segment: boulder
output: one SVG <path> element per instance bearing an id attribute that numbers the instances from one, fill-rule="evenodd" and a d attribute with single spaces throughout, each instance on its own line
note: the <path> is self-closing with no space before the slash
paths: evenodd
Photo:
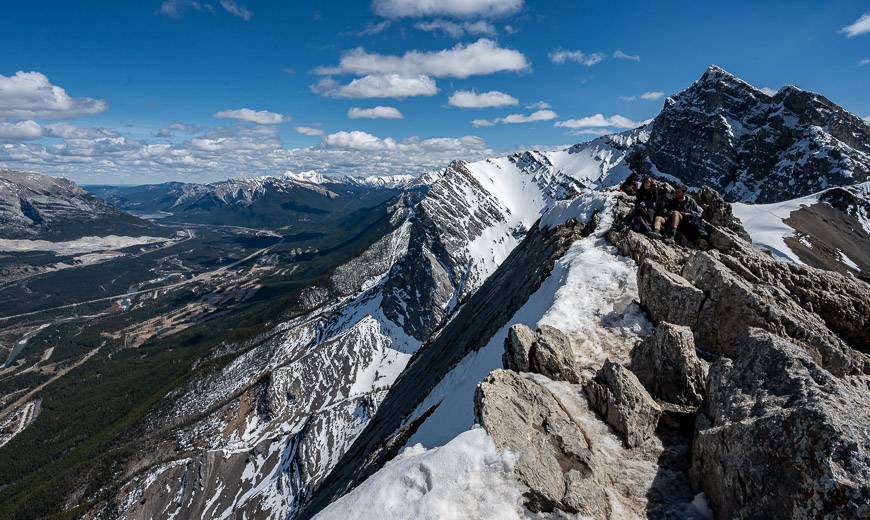
<path id="1" fill-rule="evenodd" d="M 566 381 L 573 383 L 579 383 L 582 378 L 580 366 L 576 362 L 572 347 L 568 337 L 558 329 L 545 325 L 540 326 L 535 333 L 530 328 L 522 324 L 516 324 L 511 327 L 504 345 L 505 351 L 502 358 L 504 367 L 513 371 L 538 373 L 555 380 Z"/>
<path id="2" fill-rule="evenodd" d="M 664 322 L 660 322 L 655 332 L 636 347 L 632 353 L 630 369 L 647 390 L 655 397 L 669 403 L 694 407 L 700 406 L 704 398 L 706 382 L 706 364 L 695 353 L 693 333 L 690 328 Z"/>
<path id="3" fill-rule="evenodd" d="M 598 518 L 609 518 L 610 508 L 606 491 L 601 483 L 606 481 L 605 469 L 596 464 L 583 430 L 567 413 L 556 397 L 545 386 L 529 375 L 499 369 L 492 372 L 478 385 L 475 395 L 475 414 L 478 423 L 486 429 L 500 450 L 507 449 L 519 452 L 520 456 L 514 468 L 519 478 L 530 489 L 526 496 L 528 507 L 534 511 L 550 512 L 556 509 Z"/>
<path id="4" fill-rule="evenodd" d="M 527 326 L 523 324 L 514 324 L 510 329 L 504 344 L 505 351 L 502 358 L 504 367 L 511 370 L 519 372 L 524 372 L 529 371 L 530 363 L 530 354 L 535 341 L 535 333 Z"/>
<path id="5" fill-rule="evenodd" d="M 694 286 L 687 280 L 681 276 L 669 271 L 663 266 L 657 262 L 647 259 L 642 263 L 638 272 L 638 288 L 641 304 L 646 309 L 655 324 L 663 321 L 679 325 L 692 326 L 696 324 L 700 310 L 705 298 L 704 292 Z"/>
<path id="6" fill-rule="evenodd" d="M 626 446 L 630 448 L 643 444 L 655 431 L 662 411 L 660 407 L 644 388 L 638 379 L 630 370 L 612 362 L 608 359 L 596 375 L 595 379 L 586 386 L 590 406 L 600 414 L 621 436 Z"/>
<path id="7" fill-rule="evenodd" d="M 537 329 L 536 341 L 532 350 L 531 371 L 544 375 L 552 379 L 574 383 L 580 383 L 582 379 L 581 370 L 576 361 L 569 338 L 558 329 L 543 324 Z"/>
<path id="8" fill-rule="evenodd" d="M 808 354 L 792 342 L 762 330 L 750 329 L 737 340 L 742 355 L 735 359 L 721 358 L 710 369 L 707 399 L 698 420 L 692 455 L 691 477 L 695 486 L 704 491 L 718 518 L 869 518 L 870 513 L 870 402 L 867 377 L 859 376 L 848 380 L 837 378 L 816 364 Z"/>
<path id="9" fill-rule="evenodd" d="M 678 273 L 689 254 L 690 250 L 666 243 L 660 240 L 655 240 L 643 234 L 624 228 L 622 229 L 611 229 L 607 235 L 608 240 L 614 245 L 621 254 L 630 257 L 640 264 L 649 259 L 663 265 L 666 269 Z"/>

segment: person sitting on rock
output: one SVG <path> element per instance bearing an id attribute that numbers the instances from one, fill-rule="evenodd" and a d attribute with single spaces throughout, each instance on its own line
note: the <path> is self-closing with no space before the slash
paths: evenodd
<path id="1" fill-rule="evenodd" d="M 638 190 L 640 183 L 640 177 L 635 173 L 633 173 L 620 185 L 619 190 L 629 195 L 635 195 Z"/>
<path id="2" fill-rule="evenodd" d="M 682 222 L 691 217 L 700 217 L 702 213 L 701 209 L 691 196 L 687 195 L 688 188 L 684 185 L 679 185 L 675 190 L 673 198 L 667 202 L 661 210 L 657 212 L 654 222 L 654 227 L 653 231 L 657 236 L 661 236 L 663 226 L 667 223 L 667 229 L 664 233 L 665 236 L 674 237 Z"/>
<path id="3" fill-rule="evenodd" d="M 655 215 L 656 203 L 658 196 L 658 188 L 652 176 L 647 175 L 643 180 L 635 195 L 635 205 L 629 219 L 630 225 L 630 229 L 637 232 L 646 233 L 652 230 Z"/>

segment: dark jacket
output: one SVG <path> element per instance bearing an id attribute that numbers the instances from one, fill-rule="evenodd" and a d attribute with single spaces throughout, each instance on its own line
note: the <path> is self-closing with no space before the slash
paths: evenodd
<path id="1" fill-rule="evenodd" d="M 703 213 L 700 207 L 688 193 L 681 201 L 675 197 L 668 201 L 665 207 L 665 214 L 669 215 L 678 210 L 683 216 L 699 216 Z"/>
<path id="2" fill-rule="evenodd" d="M 635 204 L 639 206 L 642 202 L 646 209 L 655 209 L 658 195 L 657 192 L 657 188 L 654 184 L 650 189 L 646 189 L 642 186 L 637 190 L 636 195 Z"/>

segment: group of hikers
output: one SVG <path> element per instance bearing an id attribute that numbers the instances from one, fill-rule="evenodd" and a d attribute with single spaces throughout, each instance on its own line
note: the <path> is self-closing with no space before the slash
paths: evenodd
<path id="1" fill-rule="evenodd" d="M 696 238 L 702 231 L 701 215 L 703 210 L 688 193 L 688 188 L 681 184 L 675 188 L 672 196 L 668 196 L 668 189 L 664 186 L 660 187 L 652 176 L 648 175 L 642 178 L 633 172 L 618 189 L 635 197 L 635 205 L 627 220 L 630 229 L 654 238 L 673 238 L 679 233 L 690 239 Z"/>

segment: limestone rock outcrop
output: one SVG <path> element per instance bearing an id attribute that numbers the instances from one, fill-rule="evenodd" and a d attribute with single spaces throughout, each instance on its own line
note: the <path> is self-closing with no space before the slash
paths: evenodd
<path id="1" fill-rule="evenodd" d="M 870 514 L 870 411 L 867 398 L 868 384 L 836 378 L 815 363 L 805 351 L 789 341 L 759 329 L 751 329 L 738 339 L 741 355 L 735 359 L 722 358 L 710 368 L 707 402 L 698 420 L 698 429 L 694 443 L 691 475 L 696 486 L 705 492 L 719 518 L 867 518 Z"/>
<path id="2" fill-rule="evenodd" d="M 653 435 L 662 411 L 660 407 L 645 389 L 636 376 L 629 370 L 622 366 L 607 360 L 594 379 L 585 387 L 590 404 L 614 429 L 618 431 L 627 447 L 632 448 L 642 444 Z"/>
<path id="3" fill-rule="evenodd" d="M 699 407 L 704 399 L 707 372 L 705 362 L 698 357 L 694 348 L 694 338 L 690 328 L 661 321 L 655 332 L 633 350 L 630 368 L 651 395 L 666 402 L 684 406 Z"/>

